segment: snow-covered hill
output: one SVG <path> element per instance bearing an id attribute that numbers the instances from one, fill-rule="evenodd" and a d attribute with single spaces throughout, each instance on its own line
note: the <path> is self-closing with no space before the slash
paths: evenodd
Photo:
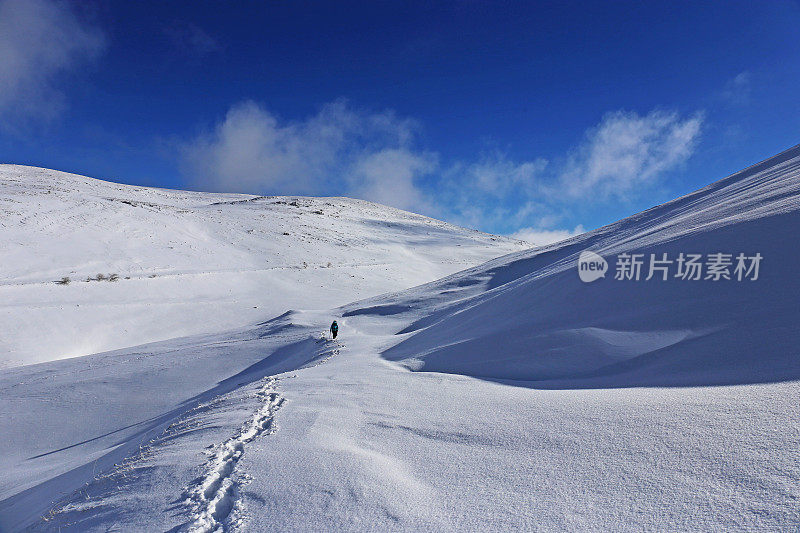
<path id="1" fill-rule="evenodd" d="M 268 197 L 202 193 L 128 186 L 45 169 L 0 164 L 0 248 L 3 252 L 0 286 L 0 368 L 93 353 L 198 333 L 211 333 L 273 317 L 291 308 L 327 308 L 354 300 L 427 282 L 498 256 L 531 245 L 450 225 L 433 219 L 368 202 L 344 198 Z M 98 275 L 117 275 L 116 281 L 96 281 Z M 70 278 L 69 285 L 57 285 L 55 281 Z"/>
<path id="2" fill-rule="evenodd" d="M 376 314 L 407 314 L 416 320 L 403 330 L 402 341 L 383 355 L 416 370 L 456 373 L 492 379 L 538 381 L 537 387 L 577 387 L 653 385 L 709 385 L 782 381 L 800 379 L 800 309 L 796 299 L 800 295 L 799 254 L 792 237 L 800 227 L 800 150 L 799 146 L 696 192 L 624 220 L 556 244 L 497 259 L 422 287 L 349 308 L 345 315 Z M 586 284 L 578 277 L 578 255 L 588 249 L 607 259 L 610 267 L 605 277 Z M 642 254 L 639 279 L 616 279 L 624 255 Z M 711 264 L 718 253 L 727 254 L 719 276 L 713 274 Z M 687 263 L 690 254 L 698 255 L 698 280 Z M 744 270 L 736 272 L 740 253 Z M 679 262 L 682 254 L 684 260 L 682 277 Z"/>
<path id="3" fill-rule="evenodd" d="M 800 424 L 796 405 L 800 390 L 798 251 L 789 237 L 800 227 L 800 145 L 697 192 L 590 233 L 544 248 L 512 254 L 418 287 L 326 310 L 294 310 L 251 327 L 7 370 L 0 380 L 0 419 L 7 431 L 0 434 L 0 528 L 73 531 L 138 530 L 254 531 L 403 530 L 492 531 L 789 530 L 800 522 Z M 704 270 L 699 280 L 676 278 L 678 263 L 670 263 L 667 280 L 658 271 L 647 281 L 650 254 L 676 262 L 680 254 L 700 254 Z M 584 284 L 578 277 L 578 258 L 588 248 L 609 262 L 607 277 Z M 623 253 L 644 255 L 640 281 L 613 279 Z M 732 254 L 728 280 L 705 279 L 716 253 Z M 752 270 L 738 282 L 734 258 L 762 256 L 757 280 Z M 333 317 L 340 321 L 340 339 L 326 341 L 322 335 Z"/>

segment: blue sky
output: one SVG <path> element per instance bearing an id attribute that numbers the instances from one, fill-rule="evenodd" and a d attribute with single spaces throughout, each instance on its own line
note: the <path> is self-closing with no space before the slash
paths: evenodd
<path id="1" fill-rule="evenodd" d="M 800 4 L 796 2 L 380 2 L 53 2 L 49 0 L 0 0 L 0 161 L 48 167 L 126 183 L 257 194 L 347 195 L 370 199 L 495 233 L 516 234 L 543 241 L 602 225 L 691 191 L 800 142 Z"/>

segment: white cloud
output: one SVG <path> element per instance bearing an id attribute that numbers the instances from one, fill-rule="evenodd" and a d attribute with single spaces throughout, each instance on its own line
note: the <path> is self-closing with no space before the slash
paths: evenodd
<path id="1" fill-rule="evenodd" d="M 599 125 L 588 132 L 585 141 L 571 153 L 560 176 L 556 194 L 565 194 L 573 198 L 590 196 L 597 198 L 624 197 L 636 189 L 651 184 L 659 175 L 676 167 L 686 161 L 692 154 L 699 136 L 703 119 L 700 115 L 684 118 L 673 112 L 654 111 L 645 116 L 630 112 L 618 111 L 605 116 Z"/>
<path id="2" fill-rule="evenodd" d="M 436 167 L 436 158 L 433 154 L 415 153 L 407 149 L 390 148 L 365 155 L 357 161 L 350 176 L 351 190 L 356 197 L 408 210 L 417 210 L 430 212 L 432 208 L 415 183 L 418 178 L 431 173 Z"/>
<path id="3" fill-rule="evenodd" d="M 499 152 L 484 155 L 476 162 L 455 164 L 450 167 L 438 196 L 445 199 L 451 219 L 466 225 L 484 227 L 525 227 L 523 233 L 537 242 L 546 242 L 571 236 L 575 231 L 552 229 L 553 221 L 562 219 L 565 213 L 572 211 L 575 202 L 596 204 L 633 196 L 643 192 L 665 173 L 686 161 L 693 152 L 700 134 L 702 115 L 683 117 L 674 112 L 654 111 L 645 116 L 619 111 L 607 114 L 597 126 L 587 131 L 584 141 L 573 148 L 561 162 L 550 162 L 542 157 L 518 162 Z"/>
<path id="4" fill-rule="evenodd" d="M 530 227 L 522 228 L 508 236 L 529 242 L 536 245 L 541 246 L 561 241 L 568 238 L 586 232 L 582 225 L 579 225 L 572 230 L 562 229 L 546 229 L 535 227 Z"/>
<path id="5" fill-rule="evenodd" d="M 352 110 L 343 100 L 325 105 L 318 114 L 299 122 L 283 122 L 255 102 L 248 101 L 233 106 L 211 133 L 201 135 L 183 147 L 184 171 L 196 187 L 215 191 L 284 194 L 349 195 L 407 209 L 423 210 L 427 204 L 416 182 L 436 168 L 436 155 L 413 149 L 415 126 L 414 121 L 398 119 L 392 112 L 368 113 Z"/>
<path id="6" fill-rule="evenodd" d="M 415 147 L 418 127 L 414 121 L 401 119 L 391 112 L 370 113 L 356 110 L 341 100 L 325 105 L 317 114 L 299 121 L 283 121 L 255 102 L 249 101 L 234 105 L 213 129 L 183 145 L 183 167 L 188 180 L 197 188 L 216 191 L 267 194 L 347 195 L 439 217 L 464 225 L 503 232 L 522 227 L 514 236 L 538 244 L 553 242 L 584 231 L 582 227 L 562 230 L 567 213 L 574 212 L 575 203 L 595 204 L 642 192 L 669 170 L 684 162 L 693 152 L 702 124 L 701 115 L 682 117 L 673 112 L 654 111 L 644 116 L 623 112 L 610 113 L 558 164 L 539 158 L 517 161 L 498 151 L 483 154 L 474 159 L 440 163 L 441 155 Z"/>
<path id="7" fill-rule="evenodd" d="M 74 69 L 81 63 L 94 58 L 101 52 L 104 44 L 102 35 L 94 28 L 80 21 L 67 5 L 46 0 L 0 0 L 0 118 L 4 122 L 34 119 L 52 119 L 63 107 L 63 95 L 58 88 L 58 76 Z"/>
<path id="8" fill-rule="evenodd" d="M 503 196 L 509 194 L 518 194 L 520 190 L 527 191 L 533 190 L 537 180 L 547 164 L 546 160 L 542 158 L 531 161 L 516 162 L 511 160 L 504 154 L 496 152 L 485 156 L 478 162 L 468 166 L 463 176 L 466 180 L 466 185 L 483 194 L 489 194 L 495 196 Z"/>
<path id="9" fill-rule="evenodd" d="M 740 73 L 726 83 L 722 93 L 722 98 L 730 104 L 739 105 L 743 105 L 749 102 L 752 89 L 752 77 L 749 72 L 745 71 Z"/>
<path id="10" fill-rule="evenodd" d="M 496 226 L 511 223 L 516 224 L 541 207 L 528 199 L 535 197 L 540 181 L 548 162 L 541 158 L 530 161 L 514 161 L 504 153 L 495 151 L 481 156 L 476 162 L 458 162 L 452 165 L 445 171 L 436 196 L 447 204 L 442 210 L 449 213 L 449 218 L 457 223 L 474 227 Z"/>
<path id="11" fill-rule="evenodd" d="M 327 173 L 327 168 L 334 163 L 336 151 L 341 143 L 340 124 L 326 134 L 324 127 L 313 128 L 308 124 L 296 124 L 280 125 L 275 117 L 253 102 L 243 102 L 232 107 L 212 134 L 202 135 L 184 147 L 184 158 L 193 183 L 209 190 L 232 192 L 265 192 L 308 193 L 316 190 L 316 180 Z M 319 123 L 321 119 L 317 117 L 314 122 Z"/>

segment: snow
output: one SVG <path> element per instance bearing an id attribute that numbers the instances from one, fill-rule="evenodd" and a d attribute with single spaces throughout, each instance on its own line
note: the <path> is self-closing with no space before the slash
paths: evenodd
<path id="1" fill-rule="evenodd" d="M 196 484 L 191 495 L 195 503 L 194 510 L 196 518 L 191 527 L 192 532 L 211 532 L 223 526 L 235 503 L 235 482 L 232 476 L 234 469 L 244 452 L 244 446 L 265 432 L 270 432 L 276 411 L 283 405 L 283 398 L 273 391 L 276 381 L 273 377 L 267 381 L 259 393 L 264 402 L 264 406 L 260 408 L 237 434 L 224 442 L 214 453 L 208 463 L 206 474 Z"/>
<path id="2" fill-rule="evenodd" d="M 513 253 L 419 286 L 350 303 L 287 309 L 232 328 L 76 358 L 8 368 L 0 379 L 0 469 L 0 526 L 3 530 L 146 531 L 511 530 L 790 530 L 800 525 L 800 423 L 796 407 L 800 381 L 797 252 L 790 237 L 800 221 L 800 146 L 696 192 L 598 230 L 541 248 Z M 764 259 L 758 281 L 614 280 L 612 275 L 585 285 L 575 269 L 579 253 L 587 248 L 609 259 L 619 253 L 761 253 Z M 334 342 L 323 337 L 332 319 L 339 321 L 340 337 Z"/>
<path id="3" fill-rule="evenodd" d="M 0 368 L 96 353 L 187 335 L 218 332 L 276 316 L 292 308 L 329 308 L 354 300 L 427 282 L 511 251 L 525 249 L 529 244 L 453 226 L 433 219 L 363 201 L 342 198 L 265 197 L 166 190 L 122 185 L 51 170 L 0 164 L 0 249 L 4 250 L 0 282 Z M 118 274 L 119 281 L 84 281 L 98 275 Z M 69 285 L 54 284 L 66 276 L 72 280 Z"/>
<path id="4" fill-rule="evenodd" d="M 430 302 L 426 312 L 403 332 L 414 332 L 382 355 L 416 370 L 456 373 L 480 377 L 535 381 L 562 378 L 562 382 L 535 385 L 550 387 L 660 385 L 710 385 L 781 381 L 800 378 L 796 301 L 790 295 L 800 294 L 797 251 L 786 241 L 787 229 L 800 227 L 797 199 L 800 194 L 800 159 L 797 148 L 774 158 L 771 165 L 754 167 L 694 193 L 625 220 L 557 244 L 495 260 L 486 265 L 380 301 L 382 306 L 399 310 L 416 301 Z M 720 252 L 764 256 L 758 280 L 694 281 L 677 278 L 630 281 L 601 280 L 588 284 L 581 282 L 576 272 L 577 255 L 588 248 L 607 258 L 623 252 L 676 258 L 681 252 L 708 254 Z M 358 308 L 345 314 L 363 313 Z"/>

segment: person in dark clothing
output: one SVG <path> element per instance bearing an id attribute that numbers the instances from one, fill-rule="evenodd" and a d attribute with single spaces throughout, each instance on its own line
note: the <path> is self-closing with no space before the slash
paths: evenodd
<path id="1" fill-rule="evenodd" d="M 330 327 L 330 331 L 333 339 L 336 339 L 338 332 L 338 325 L 336 321 L 334 320 Z"/>

